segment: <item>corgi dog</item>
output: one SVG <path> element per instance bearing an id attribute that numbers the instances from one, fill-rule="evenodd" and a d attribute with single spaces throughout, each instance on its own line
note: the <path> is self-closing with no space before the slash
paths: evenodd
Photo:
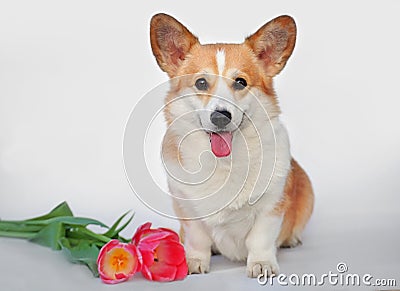
<path id="1" fill-rule="evenodd" d="M 246 261 L 246 272 L 249 277 L 277 274 L 279 270 L 276 254 L 279 247 L 295 247 L 301 243 L 301 234 L 313 211 L 314 197 L 311 183 L 306 173 L 291 155 L 287 131 L 279 119 L 280 110 L 273 86 L 273 77 L 283 69 L 295 46 L 296 34 L 296 24 L 290 16 L 280 16 L 267 23 L 240 44 L 200 44 L 198 38 L 173 17 L 161 13 L 153 16 L 150 25 L 150 38 L 152 51 L 160 68 L 170 77 L 164 110 L 167 128 L 162 145 L 162 158 L 168 174 L 167 179 L 174 210 L 181 223 L 180 235 L 185 247 L 189 273 L 207 273 L 210 269 L 210 258 L 213 253 L 219 253 L 234 261 Z"/>

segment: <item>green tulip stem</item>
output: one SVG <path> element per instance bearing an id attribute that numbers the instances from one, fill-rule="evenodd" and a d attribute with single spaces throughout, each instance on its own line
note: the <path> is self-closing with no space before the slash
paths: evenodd
<path id="1" fill-rule="evenodd" d="M 35 236 L 36 234 L 37 233 L 20 232 L 4 231 L 0 231 L 0 237 L 20 238 L 23 239 L 29 239 Z"/>

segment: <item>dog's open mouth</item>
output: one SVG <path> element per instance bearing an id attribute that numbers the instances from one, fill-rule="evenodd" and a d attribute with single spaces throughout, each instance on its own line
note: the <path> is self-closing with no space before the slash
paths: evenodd
<path id="1" fill-rule="evenodd" d="M 230 155 L 232 147 L 232 132 L 224 131 L 226 132 L 211 132 L 210 135 L 210 142 L 212 151 L 216 157 L 225 157 Z"/>

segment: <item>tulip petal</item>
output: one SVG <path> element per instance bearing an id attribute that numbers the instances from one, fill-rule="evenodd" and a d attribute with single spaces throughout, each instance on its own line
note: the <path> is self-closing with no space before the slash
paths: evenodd
<path id="1" fill-rule="evenodd" d="M 177 270 L 176 266 L 166 264 L 157 262 L 152 265 L 149 269 L 151 273 L 152 276 L 152 280 L 157 281 L 165 281 L 163 282 L 174 281 Z"/>
<path id="2" fill-rule="evenodd" d="M 167 232 L 155 232 L 151 234 L 150 234 L 139 241 L 138 246 L 139 249 L 142 250 L 146 249 L 147 250 L 155 250 L 158 246 L 161 241 L 166 240 L 171 238 L 172 241 L 172 237 L 171 233 Z"/>
<path id="3" fill-rule="evenodd" d="M 115 284 L 123 282 L 128 280 L 130 278 L 124 277 L 126 278 L 116 279 L 108 279 L 101 277 L 102 281 L 107 284 Z"/>
<path id="4" fill-rule="evenodd" d="M 158 229 L 165 232 L 169 232 L 171 235 L 173 240 L 180 242 L 178 241 L 180 241 L 180 237 L 179 236 L 176 232 L 170 229 L 166 228 L 160 228 Z"/>
<path id="5" fill-rule="evenodd" d="M 177 272 L 175 276 L 175 280 L 181 280 L 185 278 L 188 274 L 188 267 L 185 259 L 178 267 L 177 265 Z"/>
<path id="6" fill-rule="evenodd" d="M 157 240 L 161 240 L 167 238 L 171 238 L 175 235 L 173 233 L 165 231 L 150 231 L 146 233 L 145 237 L 142 238 L 142 240 L 149 241 Z"/>
<path id="7" fill-rule="evenodd" d="M 185 252 L 183 246 L 178 242 L 170 240 L 164 240 L 163 242 L 162 240 L 156 250 L 157 255 L 158 259 L 160 262 L 172 265 L 180 265 L 185 259 Z"/>
<path id="8" fill-rule="evenodd" d="M 132 239 L 131 243 L 137 245 L 142 236 L 143 232 L 150 229 L 152 224 L 151 222 L 146 222 L 148 223 L 145 223 L 139 227 L 137 229 Z"/>
<path id="9" fill-rule="evenodd" d="M 149 271 L 149 267 L 147 265 L 143 265 L 142 269 L 141 270 L 143 276 L 148 280 L 153 280 L 153 278 L 150 269 Z"/>
<path id="10" fill-rule="evenodd" d="M 142 250 L 140 251 L 142 258 L 143 262 L 143 266 L 151 266 L 154 262 L 154 252 L 151 250 Z"/>
<path id="11" fill-rule="evenodd" d="M 128 277 L 123 273 L 117 273 L 116 272 L 115 277 L 117 280 L 123 279 L 127 279 Z"/>

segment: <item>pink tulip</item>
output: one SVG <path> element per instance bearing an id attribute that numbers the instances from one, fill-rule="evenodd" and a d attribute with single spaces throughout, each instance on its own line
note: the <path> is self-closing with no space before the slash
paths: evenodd
<path id="1" fill-rule="evenodd" d="M 172 230 L 163 228 L 151 229 L 151 223 L 146 223 L 139 227 L 132 240 L 132 243 L 137 246 L 143 258 L 142 273 L 145 278 L 156 281 L 167 281 L 182 280 L 187 276 L 188 270 L 185 255 L 184 247 L 179 241 L 179 236 Z"/>
<path id="2" fill-rule="evenodd" d="M 114 284 L 125 281 L 129 279 L 138 271 L 140 271 L 142 263 L 142 256 L 138 251 L 135 245 L 123 243 L 115 239 L 109 242 L 101 248 L 97 261 L 99 274 L 103 282 L 110 284 Z"/>

